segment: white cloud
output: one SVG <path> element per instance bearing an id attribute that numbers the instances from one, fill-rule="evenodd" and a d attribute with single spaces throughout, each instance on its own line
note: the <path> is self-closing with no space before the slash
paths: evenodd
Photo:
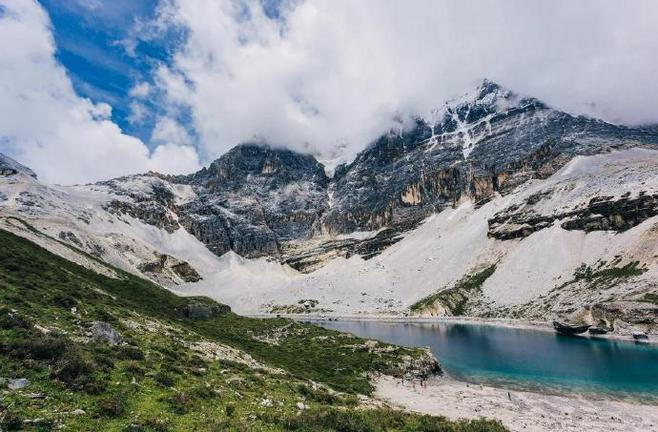
<path id="1" fill-rule="evenodd" d="M 151 90 L 151 87 L 149 83 L 145 82 L 142 82 L 137 84 L 130 89 L 129 94 L 131 97 L 142 98 L 148 96 Z"/>
<path id="2" fill-rule="evenodd" d="M 137 101 L 132 100 L 129 105 L 130 110 L 130 114 L 127 120 L 132 124 L 137 124 L 144 120 L 148 114 L 148 110 L 145 105 Z"/>
<path id="3" fill-rule="evenodd" d="M 156 122 L 155 126 L 152 132 L 151 140 L 155 143 L 174 144 L 189 146 L 193 145 L 193 140 L 185 129 L 173 119 L 166 117 L 160 117 Z"/>
<path id="4" fill-rule="evenodd" d="M 96 104 L 76 94 L 64 69 L 54 58 L 55 47 L 47 14 L 34 0 L 0 0 L 4 10 L 0 20 L 0 40 L 4 41 L 0 60 L 0 150 L 34 169 L 40 178 L 48 182 L 72 183 L 93 181 L 121 175 L 154 170 L 171 173 L 188 172 L 199 167 L 197 156 L 192 148 L 167 144 L 154 150 L 152 154 L 139 139 L 125 134 L 110 120 L 111 108 L 108 104 Z"/>
<path id="5" fill-rule="evenodd" d="M 325 0 L 290 1 L 284 4 L 279 21 L 267 18 L 256 0 L 178 0 L 173 4 L 167 1 L 157 23 L 161 29 L 164 17 L 188 28 L 188 40 L 176 56 L 174 66 L 159 71 L 156 80 L 175 103 L 189 104 L 204 153 L 213 158 L 239 142 L 259 137 L 299 150 L 327 154 L 339 143 L 347 146 L 348 153 L 354 153 L 391 125 L 396 113 L 427 113 L 449 98 L 458 96 L 485 77 L 569 111 L 601 116 L 610 121 L 629 123 L 656 122 L 658 118 L 658 36 L 658 2 L 649 0 L 628 1 L 567 0 L 543 1 L 507 0 L 480 2 L 469 1 Z"/>
<path id="6" fill-rule="evenodd" d="M 159 145 L 156 148 L 148 162 L 149 170 L 154 171 L 168 173 L 189 174 L 199 169 L 199 163 L 196 151 L 194 147 L 168 143 Z"/>

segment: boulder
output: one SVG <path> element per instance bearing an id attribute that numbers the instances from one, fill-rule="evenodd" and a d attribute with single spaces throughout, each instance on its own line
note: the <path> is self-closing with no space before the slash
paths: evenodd
<path id="1" fill-rule="evenodd" d="M 92 324 L 91 331 L 92 337 L 93 339 L 103 341 L 108 343 L 111 345 L 115 345 L 119 344 L 122 340 L 121 335 L 115 330 L 112 327 L 109 323 L 97 321 Z"/>
<path id="2" fill-rule="evenodd" d="M 231 311 L 229 306 L 221 304 L 207 304 L 199 302 L 193 302 L 183 307 L 180 311 L 185 318 L 188 318 L 194 320 L 205 320 Z"/>
<path id="3" fill-rule="evenodd" d="M 18 390 L 28 386 L 31 382 L 27 379 L 25 378 L 22 378 L 18 379 L 10 379 L 8 382 L 8 388 L 11 390 Z"/>
<path id="4" fill-rule="evenodd" d="M 589 324 L 575 325 L 564 322 L 556 321 L 553 321 L 553 326 L 557 333 L 565 335 L 573 335 L 585 333 L 592 326 Z"/>

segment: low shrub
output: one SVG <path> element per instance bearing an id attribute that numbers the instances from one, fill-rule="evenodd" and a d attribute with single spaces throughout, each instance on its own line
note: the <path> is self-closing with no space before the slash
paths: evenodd
<path id="1" fill-rule="evenodd" d="M 9 411 L 4 414 L 4 416 L 0 422 L 0 430 L 13 431 L 18 431 L 22 429 L 23 422 L 23 418 L 18 414 L 12 411 Z"/>
<path id="2" fill-rule="evenodd" d="M 193 388 L 190 391 L 190 395 L 198 399 L 205 400 L 213 398 L 218 397 L 218 394 L 211 388 L 207 386 L 200 385 Z"/>
<path id="3" fill-rule="evenodd" d="M 122 416 L 126 410 L 124 399 L 120 397 L 115 395 L 108 397 L 104 398 L 98 401 L 96 409 L 96 415 L 100 417 L 114 418 Z"/>
<path id="4" fill-rule="evenodd" d="M 18 351 L 23 353 L 27 357 L 38 360 L 45 360 L 56 361 L 66 353 L 71 344 L 70 340 L 66 337 L 55 333 L 51 334 L 43 334 L 36 332 L 29 332 L 24 338 L 16 347 Z"/>
<path id="5" fill-rule="evenodd" d="M 127 426 L 123 430 L 123 432 L 168 432 L 172 429 L 167 421 L 156 417 L 150 417 L 143 420 L 138 421 Z"/>
<path id="6" fill-rule="evenodd" d="M 77 389 L 81 388 L 92 394 L 97 394 L 103 391 L 105 387 L 104 383 L 96 378 L 94 372 L 96 365 L 89 359 L 87 355 L 78 348 L 73 348 L 68 350 L 57 363 L 55 368 L 50 375 L 70 388 Z"/>
<path id="7" fill-rule="evenodd" d="M 179 392 L 165 399 L 171 411 L 176 414 L 182 415 L 188 413 L 194 406 L 194 401 L 187 393 L 183 392 Z"/>
<path id="8" fill-rule="evenodd" d="M 117 358 L 124 360 L 143 360 L 144 356 L 143 352 L 139 348 L 129 345 L 121 345 L 115 347 L 116 354 Z"/>
<path id="9" fill-rule="evenodd" d="M 135 376 L 143 376 L 146 372 L 145 368 L 141 366 L 139 362 L 135 361 L 128 361 L 123 367 L 125 373 Z"/>
<path id="10" fill-rule="evenodd" d="M 154 375 L 154 379 L 156 383 L 164 387 L 171 387 L 174 385 L 175 381 L 173 377 L 169 374 L 165 372 L 160 371 Z"/>
<path id="11" fill-rule="evenodd" d="M 309 386 L 303 384 L 297 385 L 297 392 L 304 396 L 308 400 L 316 402 L 327 405 L 333 405 L 338 403 L 342 400 L 338 396 L 330 394 L 328 390 L 323 388 L 319 388 L 315 389 Z"/>
<path id="12" fill-rule="evenodd" d="M 24 317 L 17 313 L 12 312 L 7 309 L 0 309 L 0 329 L 9 330 L 18 328 L 27 329 L 32 327 L 31 323 Z"/>
<path id="13" fill-rule="evenodd" d="M 59 293 L 54 294 L 51 300 L 54 305 L 59 306 L 66 309 L 69 309 L 73 307 L 77 304 L 77 300 L 76 300 L 71 296 L 61 292 L 57 292 Z"/>
<path id="14" fill-rule="evenodd" d="M 327 409 L 306 410 L 298 414 L 284 416 L 268 413 L 261 415 L 261 420 L 267 423 L 277 425 L 286 430 L 305 432 L 328 432 L 332 431 L 351 432 L 361 432 L 395 430 L 406 431 L 441 432 L 502 432 L 507 431 L 500 422 L 487 420 L 465 420 L 451 421 L 443 417 L 438 417 L 414 415 L 400 411 L 378 409 L 370 410 L 342 410 L 331 408 Z"/>

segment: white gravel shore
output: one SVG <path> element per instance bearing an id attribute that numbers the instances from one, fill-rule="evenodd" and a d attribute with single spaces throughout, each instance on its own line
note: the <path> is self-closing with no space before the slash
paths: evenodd
<path id="1" fill-rule="evenodd" d="M 499 420 L 512 431 L 526 431 L 541 432 L 545 431 L 602 432 L 658 432 L 658 405 L 648 405 L 608 400 L 591 400 L 584 397 L 551 395 L 531 392 L 509 391 L 505 389 L 466 383 L 447 377 L 438 377 L 427 381 L 423 387 L 417 382 L 406 381 L 403 385 L 400 380 L 386 376 L 382 376 L 377 379 L 374 397 L 394 406 L 416 412 L 434 415 L 441 415 L 452 419 L 485 417 Z"/>

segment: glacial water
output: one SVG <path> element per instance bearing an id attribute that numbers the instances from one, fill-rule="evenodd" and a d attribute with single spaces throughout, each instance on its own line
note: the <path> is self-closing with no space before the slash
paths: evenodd
<path id="1" fill-rule="evenodd" d="M 408 346 L 429 346 L 446 373 L 454 378 L 470 382 L 513 388 L 558 393 L 588 393 L 616 398 L 630 398 L 658 402 L 658 349 L 656 345 L 638 344 L 628 341 L 563 336 L 545 331 L 509 328 L 484 325 L 439 323 L 394 323 L 374 321 L 349 321 L 343 320 L 314 322 L 324 327 L 354 334 L 358 336 Z"/>

